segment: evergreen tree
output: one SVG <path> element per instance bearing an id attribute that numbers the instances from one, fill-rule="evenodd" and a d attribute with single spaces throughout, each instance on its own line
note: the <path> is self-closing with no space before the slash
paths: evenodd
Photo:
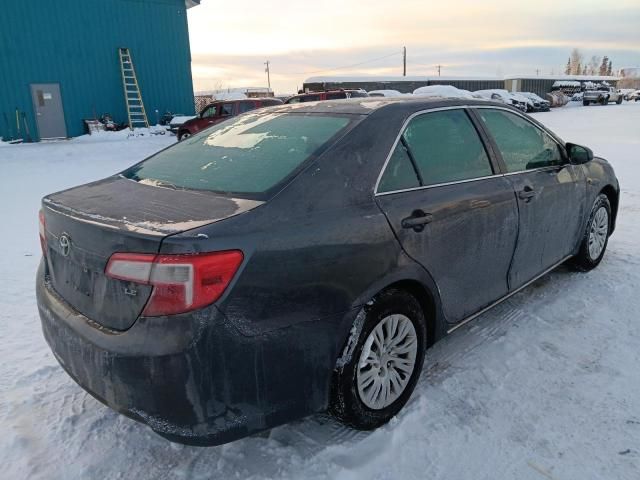
<path id="1" fill-rule="evenodd" d="M 607 71 L 607 75 L 610 76 L 612 75 L 612 62 L 610 59 L 608 64 Z"/>
<path id="2" fill-rule="evenodd" d="M 563 72 L 567 75 L 571 74 L 571 58 L 569 58 L 567 64 L 565 68 L 565 72 Z"/>
<path id="3" fill-rule="evenodd" d="M 607 75 L 608 64 L 609 60 L 607 56 L 605 55 L 602 60 L 602 62 L 599 68 L 599 75 L 603 76 Z"/>

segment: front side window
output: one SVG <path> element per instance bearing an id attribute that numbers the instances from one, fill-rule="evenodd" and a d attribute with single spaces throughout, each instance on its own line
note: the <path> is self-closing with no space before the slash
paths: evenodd
<path id="1" fill-rule="evenodd" d="M 334 92 L 330 93 L 327 93 L 326 96 L 326 100 L 343 99 L 347 98 L 347 94 L 344 92 Z"/>
<path id="2" fill-rule="evenodd" d="M 477 111 L 493 137 L 501 153 L 508 172 L 516 172 L 539 168 L 562 165 L 565 163 L 558 145 L 549 135 L 522 117 L 513 113 L 502 110 L 484 109 L 478 109 Z"/>
<path id="3" fill-rule="evenodd" d="M 160 152 L 123 172 L 123 177 L 144 183 L 181 189 L 205 190 L 251 198 L 263 198 L 268 191 L 281 183 L 307 160 L 321 152 L 353 119 L 346 116 L 311 114 L 277 113 L 268 114 L 257 111 L 222 123 L 178 143 L 170 148 Z"/>
<path id="4" fill-rule="evenodd" d="M 218 105 L 213 105 L 208 107 L 202 112 L 201 116 L 202 118 L 206 118 L 215 117 L 217 113 Z"/>

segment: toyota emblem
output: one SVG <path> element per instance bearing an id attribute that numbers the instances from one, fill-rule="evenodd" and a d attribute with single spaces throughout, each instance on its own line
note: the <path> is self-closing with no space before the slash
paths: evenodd
<path id="1" fill-rule="evenodd" d="M 71 241 L 70 237 L 66 234 L 62 234 L 59 238 L 59 243 L 61 250 L 62 255 L 65 257 L 69 256 L 71 245 Z"/>

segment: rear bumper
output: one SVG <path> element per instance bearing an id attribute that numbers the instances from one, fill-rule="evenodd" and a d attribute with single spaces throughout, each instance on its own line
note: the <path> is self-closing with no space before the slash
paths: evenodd
<path id="1" fill-rule="evenodd" d="M 309 322 L 279 330 L 272 334 L 249 337 L 241 335 L 214 306 L 191 314 L 169 317 L 141 318 L 126 332 L 114 332 L 105 330 L 70 307 L 46 283 L 41 265 L 37 282 L 37 298 L 44 336 L 60 364 L 77 383 L 100 401 L 119 412 L 144 423 L 169 440 L 192 445 L 218 445 L 326 409 L 330 378 L 336 356 L 331 339 L 334 321 Z"/>

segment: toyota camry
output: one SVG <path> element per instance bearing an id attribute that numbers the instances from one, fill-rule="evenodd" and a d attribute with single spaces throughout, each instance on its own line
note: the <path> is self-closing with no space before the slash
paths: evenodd
<path id="1" fill-rule="evenodd" d="M 427 347 L 565 262 L 584 272 L 599 265 L 615 227 L 620 187 L 611 166 L 586 147 L 566 142 L 525 114 L 504 104 L 472 99 L 419 98 L 415 99 L 358 99 L 279 106 L 244 114 L 205 130 L 110 177 L 44 197 L 40 214 L 40 235 L 43 257 L 37 276 L 37 298 L 44 335 L 60 364 L 79 385 L 110 407 L 145 424 L 171 441 L 203 445 L 221 444 L 317 412 L 327 411 L 355 429 L 373 429 L 392 419 L 408 401 L 421 372 Z"/>

